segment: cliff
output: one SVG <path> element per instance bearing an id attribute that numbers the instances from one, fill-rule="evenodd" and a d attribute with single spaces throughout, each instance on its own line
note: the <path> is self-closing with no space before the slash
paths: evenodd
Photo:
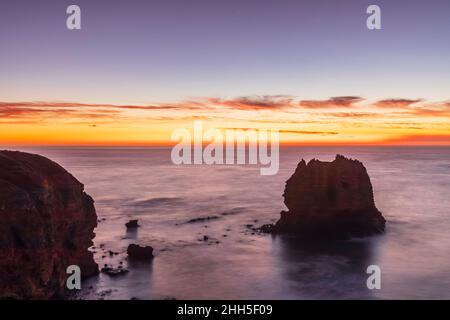
<path id="1" fill-rule="evenodd" d="M 289 210 L 281 212 L 281 218 L 274 226 L 265 226 L 265 230 L 274 233 L 294 233 L 306 238 L 327 239 L 348 239 L 354 237 L 363 237 L 383 233 L 385 226 L 385 220 L 375 205 L 371 181 L 364 166 L 361 162 L 337 155 L 333 162 L 324 162 L 314 159 L 307 164 L 303 159 L 298 165 L 293 175 L 287 180 L 284 192 L 284 202 Z"/>
<path id="2" fill-rule="evenodd" d="M 63 168 L 56 163 L 41 156 L 22 152 L 0 151 L 0 298 L 31 299 L 46 299 L 60 296 L 65 291 L 66 269 L 69 265 L 77 265 L 81 268 L 82 276 L 87 277 L 98 273 L 98 267 L 88 249 L 95 235 L 93 231 L 97 224 L 97 218 L 92 198 L 84 192 L 84 186 Z"/>

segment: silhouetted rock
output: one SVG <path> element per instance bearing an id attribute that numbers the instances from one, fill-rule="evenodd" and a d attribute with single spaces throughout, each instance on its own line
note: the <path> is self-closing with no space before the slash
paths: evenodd
<path id="1" fill-rule="evenodd" d="M 127 249 L 127 253 L 130 258 L 138 260 L 149 260 L 153 258 L 153 249 L 151 246 L 147 246 L 143 247 L 135 244 L 130 244 Z"/>
<path id="2" fill-rule="evenodd" d="M 303 160 L 299 163 L 293 175 L 287 180 L 284 195 L 284 203 L 290 211 L 282 211 L 280 220 L 274 225 L 265 225 L 261 227 L 262 231 L 273 233 L 294 233 L 306 238 L 319 239 L 348 239 L 354 237 L 363 237 L 383 233 L 385 226 L 385 219 L 375 206 L 371 182 L 366 170 L 361 162 L 337 155 L 333 162 L 324 162 L 314 159 L 307 163 Z"/>
<path id="3" fill-rule="evenodd" d="M 42 156 L 20 152 L 0 151 L 0 298 L 33 299 L 45 299 L 60 296 L 64 293 L 67 266 L 78 265 L 81 269 L 83 278 L 98 273 L 98 267 L 88 249 L 92 245 L 93 231 L 97 224 L 97 218 L 92 198 L 84 192 L 84 186 L 63 168 L 56 163 Z"/>
<path id="4" fill-rule="evenodd" d="M 138 222 L 138 220 L 128 220 L 130 221 L 125 224 L 127 229 L 134 229 L 139 227 Z"/>

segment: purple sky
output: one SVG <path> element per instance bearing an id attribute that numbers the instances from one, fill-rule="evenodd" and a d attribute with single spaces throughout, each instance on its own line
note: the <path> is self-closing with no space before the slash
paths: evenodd
<path id="1" fill-rule="evenodd" d="M 356 95 L 374 99 L 395 97 L 447 99 L 450 86 L 450 0 L 421 1 L 409 0 L 337 0 L 333 1 L 313 0 L 306 1 L 280 0 L 158 0 L 140 1 L 88 0 L 28 1 L 16 0 L 0 2 L 0 96 L 2 101 L 60 100 L 96 103 L 141 103 L 178 100 L 193 97 L 268 95 L 286 94 L 300 96 L 304 99 L 314 99 L 345 95 Z M 65 25 L 65 9 L 70 4 L 78 4 L 82 11 L 82 31 L 68 31 Z M 382 31 L 369 31 L 366 27 L 366 9 L 369 4 L 378 4 L 382 10 Z"/>

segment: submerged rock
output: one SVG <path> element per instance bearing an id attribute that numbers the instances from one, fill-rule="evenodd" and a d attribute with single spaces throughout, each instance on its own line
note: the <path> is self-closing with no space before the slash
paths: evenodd
<path id="1" fill-rule="evenodd" d="M 153 249 L 151 246 L 147 246 L 143 247 L 135 244 L 130 244 L 127 249 L 127 253 L 130 258 L 138 260 L 149 260 L 153 258 Z"/>
<path id="2" fill-rule="evenodd" d="M 92 245 L 93 231 L 97 224 L 97 217 L 92 198 L 84 192 L 84 186 L 63 168 L 56 163 L 42 156 L 20 152 L 0 151 L 0 298 L 31 299 L 46 299 L 60 296 L 64 293 L 67 266 L 79 265 L 82 277 L 87 277 L 98 273 L 98 267 L 88 249 Z"/>
<path id="3" fill-rule="evenodd" d="M 293 175 L 287 180 L 284 195 L 284 202 L 289 211 L 281 211 L 281 217 L 275 225 L 266 225 L 261 228 L 262 231 L 273 233 L 294 233 L 305 238 L 322 239 L 348 239 L 354 237 L 363 237 L 383 233 L 385 226 L 385 219 L 376 207 L 374 202 L 372 186 L 366 170 L 361 162 L 337 155 L 333 162 L 324 162 L 314 159 L 307 163 L 303 160 L 299 163 Z"/>

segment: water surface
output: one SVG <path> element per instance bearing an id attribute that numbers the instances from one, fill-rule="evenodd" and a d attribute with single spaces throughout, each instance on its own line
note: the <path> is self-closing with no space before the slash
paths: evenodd
<path id="1" fill-rule="evenodd" d="M 303 148 L 281 148 L 280 153 L 280 172 L 274 176 L 261 176 L 258 166 L 174 166 L 170 161 L 170 149 L 102 148 L 37 148 L 24 150 L 42 154 L 58 162 L 85 184 L 86 191 L 93 197 L 100 222 L 95 232 L 95 257 L 100 266 L 107 264 L 119 267 L 120 261 L 130 272 L 123 276 L 113 278 L 103 274 L 84 283 L 81 297 L 89 299 L 129 299 L 133 297 L 144 299 L 276 299 L 417 298 L 421 299 L 450 298 L 450 148 L 375 147 L 327 148 Z M 301 159 L 333 160 L 336 153 L 358 159 L 364 163 L 372 180 L 376 204 L 388 221 L 386 234 L 368 239 L 318 245 L 301 242 L 292 237 L 254 234 L 247 224 L 256 226 L 276 221 L 284 208 L 282 195 L 285 182 Z M 131 243 L 154 246 L 156 258 L 150 263 L 130 263 L 126 257 L 126 247 Z M 372 264 L 380 265 L 382 272 L 382 290 L 368 290 L 366 286 L 366 267 Z M 135 232 L 127 232 L 124 224 L 130 219 L 138 219 L 142 226 Z M 209 216 L 214 218 L 203 222 L 187 223 L 190 219 Z M 111 257 L 98 249 L 100 245 L 119 254 Z M 208 241 L 202 241 L 204 235 L 209 237 Z"/>

